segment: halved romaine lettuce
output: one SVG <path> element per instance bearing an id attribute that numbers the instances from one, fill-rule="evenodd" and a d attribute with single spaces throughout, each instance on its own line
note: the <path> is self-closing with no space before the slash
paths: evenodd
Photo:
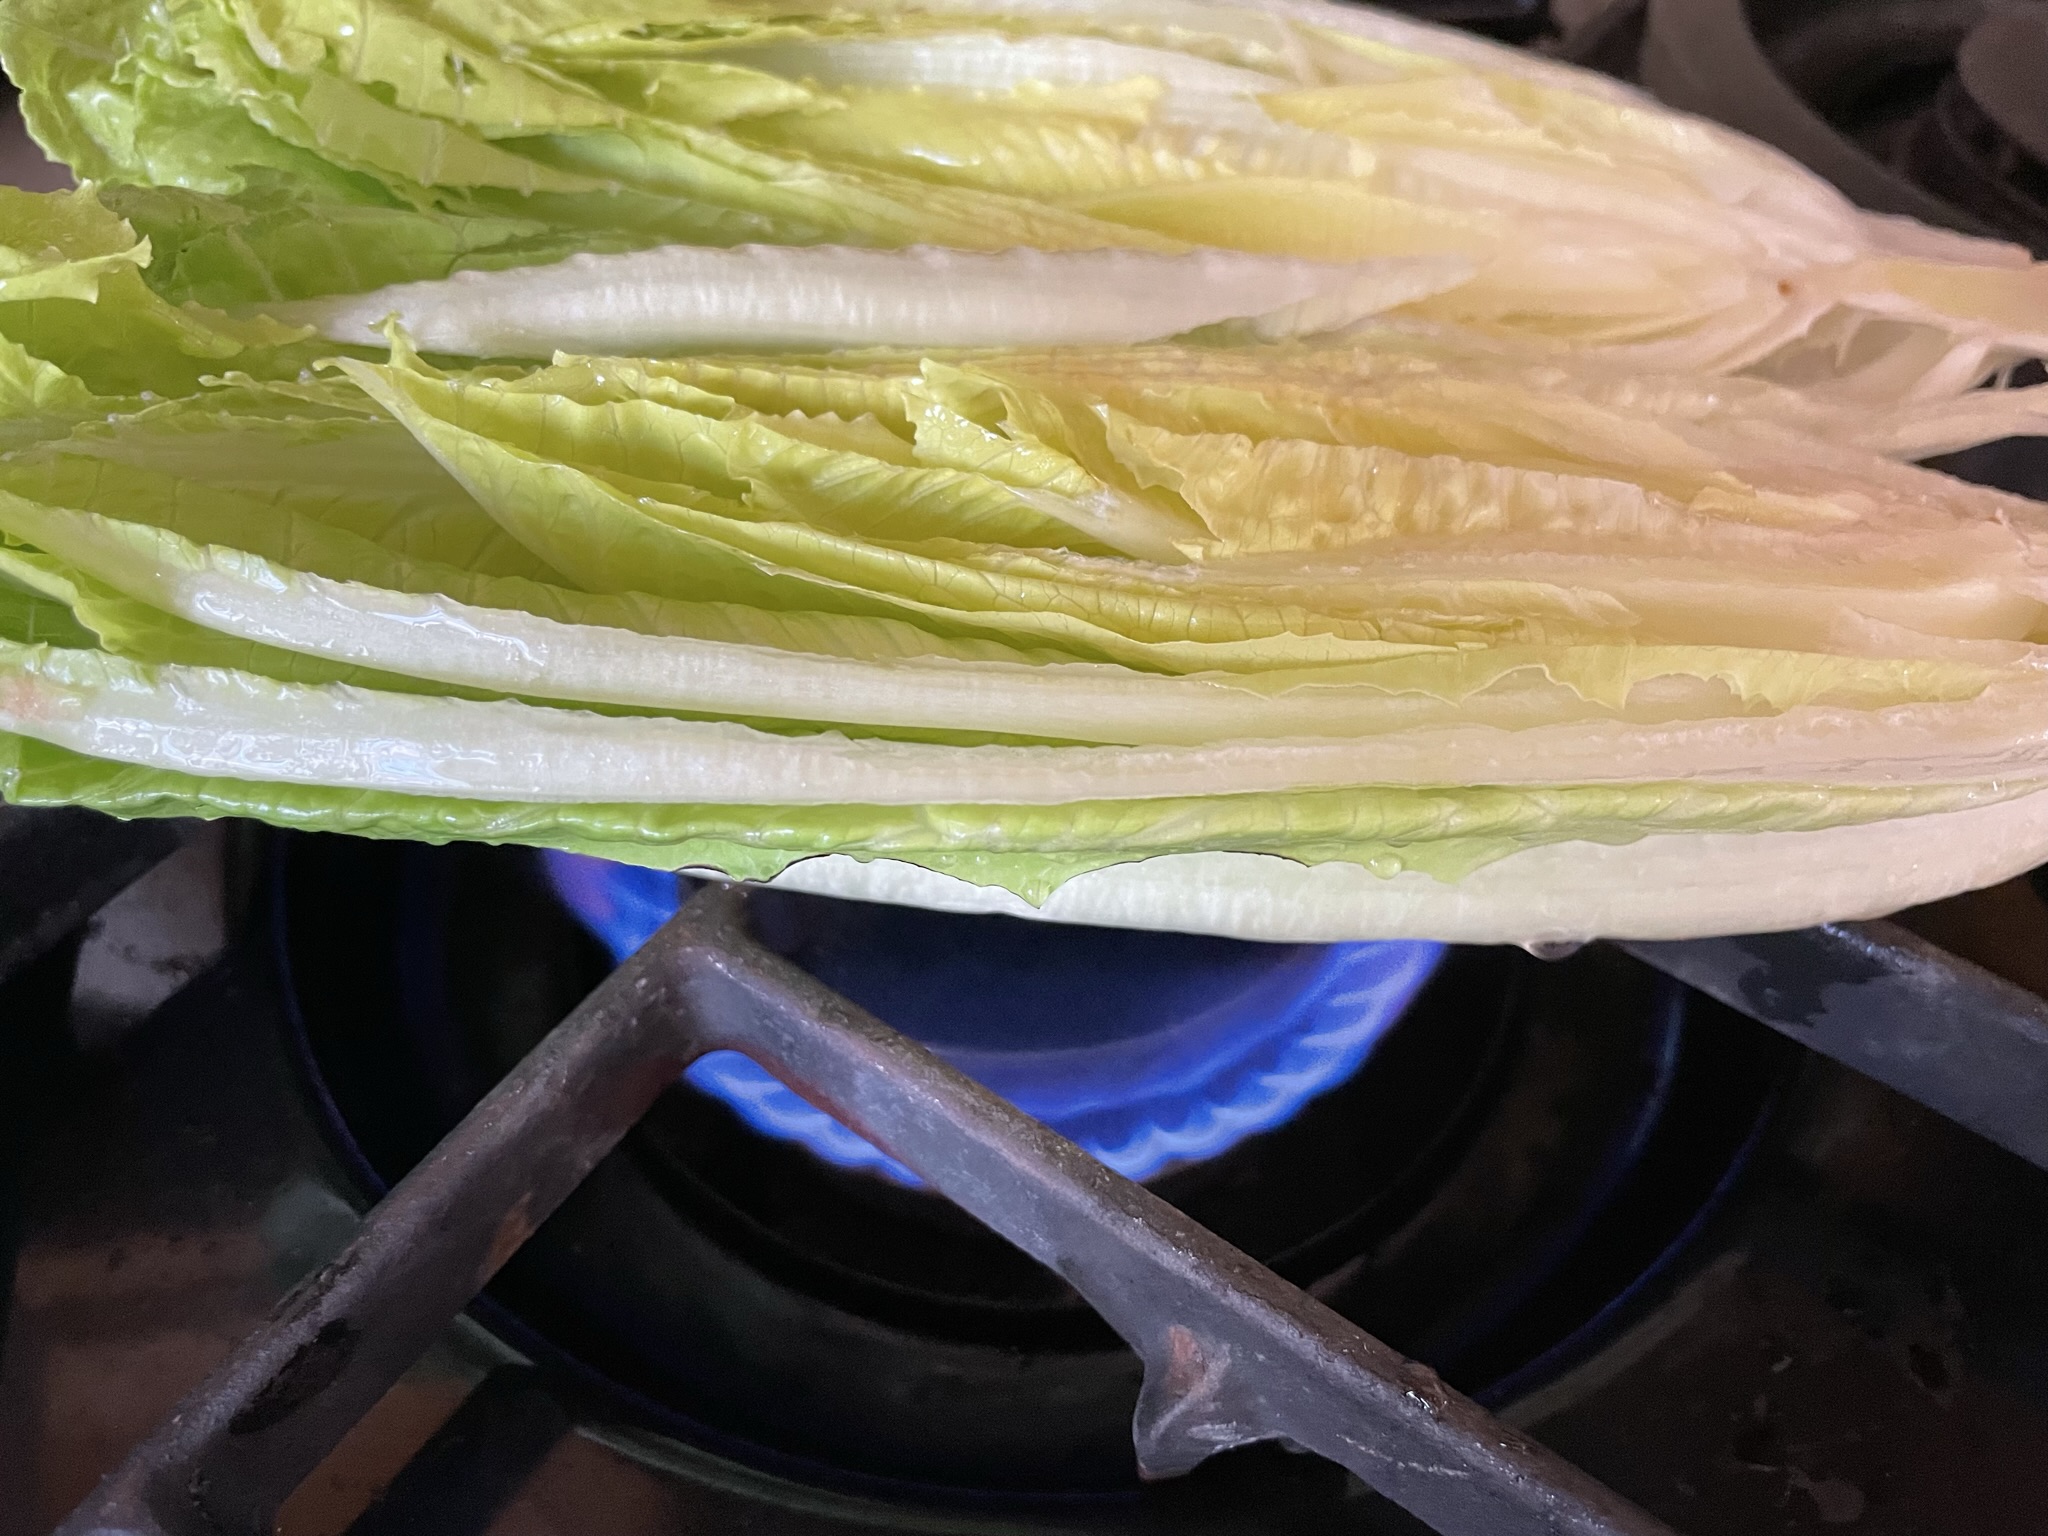
<path id="1" fill-rule="evenodd" d="M 0 795 L 138 814 L 232 814 L 375 835 L 516 840 L 883 897 L 1280 938 L 1655 935 L 1839 916 L 1942 893 L 2048 852 L 2048 508 L 1886 456 L 2043 424 L 2037 393 L 1959 390 L 1958 342 L 1885 342 L 1876 361 L 1815 381 L 1626 372 L 1608 348 L 1570 351 L 1399 316 L 1335 337 L 1259 342 L 1212 333 L 1171 344 L 877 349 L 806 356 L 557 356 L 541 364 L 422 356 L 399 327 L 342 355 L 291 327 L 178 297 L 218 255 L 222 300 L 300 297 L 389 228 L 432 272 L 542 250 L 551 226 L 437 204 L 377 204 L 328 268 L 275 217 L 279 169 L 271 161 L 226 204 L 198 192 L 124 194 L 167 257 L 92 190 L 0 206 L 0 536 Z M 646 43 L 695 58 L 703 38 L 629 39 L 555 18 L 535 46 L 568 85 L 633 100 Z M 1195 113 L 1237 70 L 1276 71 L 1274 16 L 1263 17 L 1141 101 Z M 317 94 L 278 82 L 311 47 L 272 0 L 264 46 L 237 62 L 281 123 Z M 1405 45 L 1347 34 L 1304 55 L 1363 74 L 1407 68 Z M 774 93 L 724 61 L 704 118 L 731 127 Z M 1552 87 L 1542 71 L 1487 83 L 1487 100 L 1531 103 Z M 792 58 L 832 40 L 769 28 L 752 43 Z M 527 141 L 480 115 L 473 144 L 510 156 Z M 1753 188 L 1775 174 L 1732 152 L 1712 174 Z M 946 29 L 907 22 L 861 68 Z M 1629 120 L 1628 155 L 1651 156 L 1653 125 Z M 500 80 L 493 103 L 546 102 Z M 1444 110 L 1484 119 L 1471 87 Z M 419 80 L 417 122 L 445 96 Z"/>

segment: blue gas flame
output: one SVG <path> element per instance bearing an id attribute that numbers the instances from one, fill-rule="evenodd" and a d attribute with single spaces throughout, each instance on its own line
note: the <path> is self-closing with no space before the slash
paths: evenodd
<path id="1" fill-rule="evenodd" d="M 1422 942 L 1280 945 L 1078 928 L 785 896 L 780 910 L 765 895 L 756 901 L 755 922 L 764 940 L 1011 1102 L 1134 1180 L 1216 1154 L 1286 1121 L 1312 1097 L 1348 1079 L 1407 1008 L 1442 959 L 1443 945 Z M 803 1145 L 825 1160 L 916 1186 L 915 1174 L 815 1107 L 745 1055 L 711 1052 L 688 1068 L 686 1081 L 727 1104 L 761 1133 Z M 567 906 L 619 961 L 633 952 L 677 909 L 686 882 L 660 872 L 554 851 L 545 854 L 550 880 Z"/>

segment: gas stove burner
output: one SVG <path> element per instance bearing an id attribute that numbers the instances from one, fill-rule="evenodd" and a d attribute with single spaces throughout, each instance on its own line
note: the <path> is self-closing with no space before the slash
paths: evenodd
<path id="1" fill-rule="evenodd" d="M 1044 1147 L 977 1095 L 981 1119 L 956 1117 L 965 1083 L 842 1020 L 827 995 L 730 924 L 664 935 L 637 978 L 615 977 L 338 1257 L 366 1203 L 611 963 L 555 895 L 538 858 L 512 850 L 430 850 L 255 835 L 216 871 L 224 892 L 254 892 L 234 871 L 274 871 L 235 942 L 153 1017 L 82 1053 L 64 1047 L 61 949 L 4 986 L 0 1142 L 41 1122 L 15 1151 L 20 1277 L 0 1364 L 0 1536 L 46 1533 L 131 1446 L 117 1489 L 160 1471 L 166 1509 L 248 1474 L 250 1444 L 224 1426 L 266 1412 L 300 1361 L 331 1365 L 328 1327 L 362 1326 L 360 1358 L 418 1360 L 287 1505 L 280 1530 L 740 1530 L 787 1536 L 1310 1532 L 1354 1536 L 1411 1528 L 1329 1461 L 1248 1447 L 1160 1485 L 1133 1485 L 1128 1434 L 1136 1363 L 1049 1273 L 1019 1261 L 940 1197 L 830 1166 L 679 1085 L 425 1356 L 508 1228 L 575 1138 L 636 1120 L 676 1042 L 629 1001 L 653 969 L 708 965 L 707 1018 L 845 1104 L 846 1087 L 796 1064 L 813 1048 L 899 1081 L 878 1129 L 934 1175 L 948 1167 L 918 1124 L 1042 1177 Z M 1480 1443 L 1539 1441 L 1689 1536 L 1864 1528 L 1959 1535 L 2036 1529 L 2048 1427 L 2036 1321 L 2048 1223 L 2048 1153 L 2037 1124 L 2041 1006 L 1884 923 L 1638 950 L 1822 1052 L 1814 1055 L 1679 990 L 1609 946 L 1548 966 L 1519 953 L 1451 950 L 1357 1072 L 1277 1127 L 1120 1197 L 1172 1201 L 1512 1414 Z M 1912 921 L 1996 968 L 2048 952 L 2048 911 L 2019 883 Z M 1129 1275 L 1167 1276 L 1211 1239 L 1173 1216 L 1179 1246 L 1107 1271 L 1069 1265 L 1098 1303 Z M 86 843 L 61 838 L 36 891 L 56 902 L 102 876 Z M 388 1375 L 323 1408 L 316 1384 L 294 1432 L 329 1446 Z M 1825 1058 L 1858 1060 L 2020 1151 L 2017 1158 Z M 1259 1306 L 1213 1250 L 1186 1275 Z M 767 1013 L 748 1028 L 719 987 L 746 976 Z M 244 1337 L 226 1387 L 188 1396 L 229 1341 Z M 297 1475 L 287 1462 L 252 1495 L 280 1500 Z M 974 1206 L 1022 1242 L 1030 1231 L 994 1202 Z M 89 1528 L 134 1530 L 100 1500 Z M 85 944 L 114 943 L 145 902 Z M 792 1015 L 773 988 L 812 988 Z M 1092 1205 L 1087 1232 L 1120 1243 Z M 1312 1362 L 1288 1382 L 1325 1390 Z M 1197 1313 L 1215 1293 L 1174 1292 Z"/>
<path id="2" fill-rule="evenodd" d="M 1744 0 L 1649 0 L 1639 68 L 1643 84 L 1667 103 L 1728 123 L 1791 153 L 1864 207 L 2028 245 L 2037 256 L 2048 256 L 2048 49 L 2048 22 L 2036 0 L 2006 6 L 1987 0 L 1801 0 L 1797 3 L 1744 5 Z"/>
<path id="3" fill-rule="evenodd" d="M 1604 951 L 1549 965 L 1515 951 L 1237 946 L 1016 924 L 1011 975 L 1027 974 L 1033 945 L 1056 945 L 1097 994 L 1091 1027 L 1121 1018 L 1125 1043 L 1149 1037 L 1138 1025 L 1200 1017 L 1187 1001 L 1197 983 L 1304 1007 L 1374 987 L 1343 979 L 1345 955 L 1405 954 L 1388 993 L 1343 1004 L 1345 1019 L 1383 1010 L 1393 1020 L 1349 1043 L 1363 1057 L 1275 1122 L 1156 1172 L 1149 1185 L 1185 1214 L 1487 1402 L 1507 1402 L 1554 1380 L 1681 1283 L 1691 1246 L 1749 1164 L 1795 1051 L 1776 1038 Z M 504 1270 L 482 1305 L 491 1329 L 675 1446 L 704 1448 L 814 1487 L 880 1488 L 915 1509 L 971 1489 L 1017 1498 L 1134 1497 L 1130 1428 L 1140 1365 L 1073 1289 L 941 1198 L 762 1131 L 734 1104 L 679 1082 Z M 279 842 L 276 931 L 312 1094 L 366 1204 L 403 1174 L 614 965 L 537 855 L 516 849 L 404 847 L 301 837 Z M 1012 982 L 965 965 L 936 915 L 764 891 L 752 898 L 763 943 L 871 994 L 937 1036 L 966 1015 L 867 953 L 872 935 L 934 945 L 963 1005 Z M 1301 1478 L 1296 1458 L 1245 1452 L 1215 1470 L 1302 1527 L 1343 1482 Z M 1198 974 L 1137 1009 L 1177 954 Z M 1109 954 L 1150 963 L 1128 971 L 1120 1006 Z M 1047 1016 L 1015 1001 L 1011 1020 Z"/>
<path id="4" fill-rule="evenodd" d="M 1068 927 L 997 916 L 971 916 L 764 891 L 752 899 L 754 925 L 772 947 L 1128 1177 L 1147 1180 L 1172 1166 L 1208 1158 L 1287 1120 L 1308 1100 L 1348 1078 L 1413 1000 L 1441 960 L 1443 945 L 1419 942 L 1323 946 L 1258 944 L 1182 935 Z M 686 1081 L 730 1105 L 756 1131 L 801 1145 L 841 1167 L 870 1169 L 910 1187 L 921 1181 L 742 1055 L 717 1051 L 692 1064 Z M 568 906 L 620 963 L 647 941 L 696 882 L 629 865 L 552 851 L 544 857 L 550 880 Z"/>

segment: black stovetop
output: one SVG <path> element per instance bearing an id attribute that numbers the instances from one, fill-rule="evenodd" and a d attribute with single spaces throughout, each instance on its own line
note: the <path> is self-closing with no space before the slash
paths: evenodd
<path id="1" fill-rule="evenodd" d="M 1330 1102 L 1161 1191 L 1690 1536 L 1848 1530 L 1922 1535 L 2048 1530 L 2034 1479 L 2048 1449 L 2048 1174 L 1598 946 L 1558 963 L 1497 950 L 1454 951 L 1401 1027 Z M 1128 1462 L 1136 1363 L 1053 1282 L 936 1200 L 769 1143 L 693 1091 L 679 1087 L 286 1507 L 284 1531 L 717 1532 L 1375 1532 L 1419 1529 L 1334 1466 L 1269 1447 L 1230 1453 L 1183 1481 L 1140 1488 Z M 88 939 L 88 970 L 121 944 L 142 952 L 216 879 L 236 932 L 207 970 L 139 1024 L 102 998 L 87 1050 L 66 1015 L 72 958 L 61 951 L 8 986 L 10 1123 L 29 1134 L 18 1180 L 19 1257 L 0 1366 L 0 1534 L 43 1533 L 299 1278 L 336 1254 L 373 1198 L 605 965 L 519 851 L 402 849 L 335 840 L 261 838 L 211 867 L 202 848 Z M 1932 915 L 1949 937 L 2043 967 L 2048 910 L 2024 883 Z M 1322 1245 L 1302 1244 L 1284 1212 L 1306 1190 Z M 1410 1099 L 1419 1107 L 1402 1136 L 1360 1136 Z M 361 1513 L 424 1443 L 396 1499 Z"/>

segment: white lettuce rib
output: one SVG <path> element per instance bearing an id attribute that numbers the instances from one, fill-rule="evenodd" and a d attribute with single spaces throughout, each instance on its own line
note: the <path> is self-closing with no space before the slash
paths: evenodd
<path id="1" fill-rule="evenodd" d="M 167 531 L 0 496 L 0 523 L 139 602 L 218 632 L 303 654 L 450 685 L 535 698 L 744 717 L 979 732 L 1137 746 L 1246 743 L 1214 757 L 1215 774 L 1248 773 L 1258 789 L 1328 783 L 1591 783 L 1689 776 L 1730 780 L 1770 776 L 1910 783 L 2027 768 L 2048 753 L 2048 671 L 2026 662 L 2028 647 L 1958 655 L 2008 669 L 1974 700 L 1873 709 L 1805 706 L 1767 717 L 1732 714 L 1737 700 L 1703 676 L 1678 669 L 1637 687 L 1633 720 L 1601 719 L 1567 688 L 1547 684 L 1534 661 L 1489 691 L 1460 701 L 1392 691 L 1358 679 L 1245 680 L 1148 674 L 1109 664 L 1000 662 L 930 657 L 868 660 L 576 623 L 294 572 L 246 552 L 193 544 Z M 1116 793 L 1173 793 L 1122 767 Z M 1873 646 L 1897 645 L 1879 626 Z M 1325 746 L 1277 745 L 1319 738 Z"/>
<path id="2" fill-rule="evenodd" d="M 1190 98 L 1246 97 L 1295 85 L 1293 80 L 1184 53 L 1092 37 L 1054 34 L 1014 37 L 989 30 L 887 38 L 781 38 L 760 42 L 745 42 L 706 55 L 715 59 L 821 85 L 1002 91 L 1028 85 L 1083 87 L 1110 85 L 1147 78 Z"/>
<path id="3" fill-rule="evenodd" d="M 667 247 L 616 255 L 581 254 L 549 265 L 459 273 L 446 280 L 394 285 L 367 293 L 257 306 L 279 322 L 309 326 L 331 341 L 376 345 L 394 314 L 423 351 L 483 357 L 549 358 L 558 351 L 643 356 L 706 348 L 963 347 L 1138 343 L 1229 321 L 1245 321 L 1268 339 L 1337 328 L 1458 285 L 1473 269 L 1460 257 L 1418 257 L 1335 264 L 1207 249 L 1177 255 L 1125 250 L 978 252 L 926 247 L 884 251 L 842 247 Z"/>
<path id="4" fill-rule="evenodd" d="M 1425 727 L 1365 738 L 1226 741 L 1203 746 L 957 746 L 848 737 L 832 731 L 787 737 L 728 722 L 605 716 L 582 710 L 327 685 L 298 685 L 222 668 L 143 666 L 101 653 L 0 645 L 0 728 L 98 758 L 202 776 L 531 803 L 924 804 L 1041 805 L 1392 785 L 1624 783 L 1673 779 L 1905 785 L 2035 776 L 2048 770 L 2048 686 L 2036 678 L 1961 705 L 1903 705 L 1876 712 L 1804 705 L 1779 715 L 1643 726 L 1602 719 L 1513 731 L 1478 724 Z"/>
<path id="5" fill-rule="evenodd" d="M 901 861 L 826 855 L 794 863 L 769 884 L 821 894 L 962 912 L 991 912 L 1077 924 L 1198 933 L 1281 942 L 1338 942 L 1406 938 L 1472 943 L 1559 943 L 1605 938 L 1672 939 L 1788 929 L 1886 914 L 2015 876 L 2048 860 L 2048 790 L 2003 803 L 1812 831 L 1656 833 L 1621 846 L 1572 841 L 1521 849 L 1447 884 L 1414 870 L 1383 878 L 1347 861 L 1308 865 L 1269 855 L 1223 852 L 1168 854 L 1082 873 L 1063 882 L 1040 907 L 1001 887 L 978 885 Z"/>

